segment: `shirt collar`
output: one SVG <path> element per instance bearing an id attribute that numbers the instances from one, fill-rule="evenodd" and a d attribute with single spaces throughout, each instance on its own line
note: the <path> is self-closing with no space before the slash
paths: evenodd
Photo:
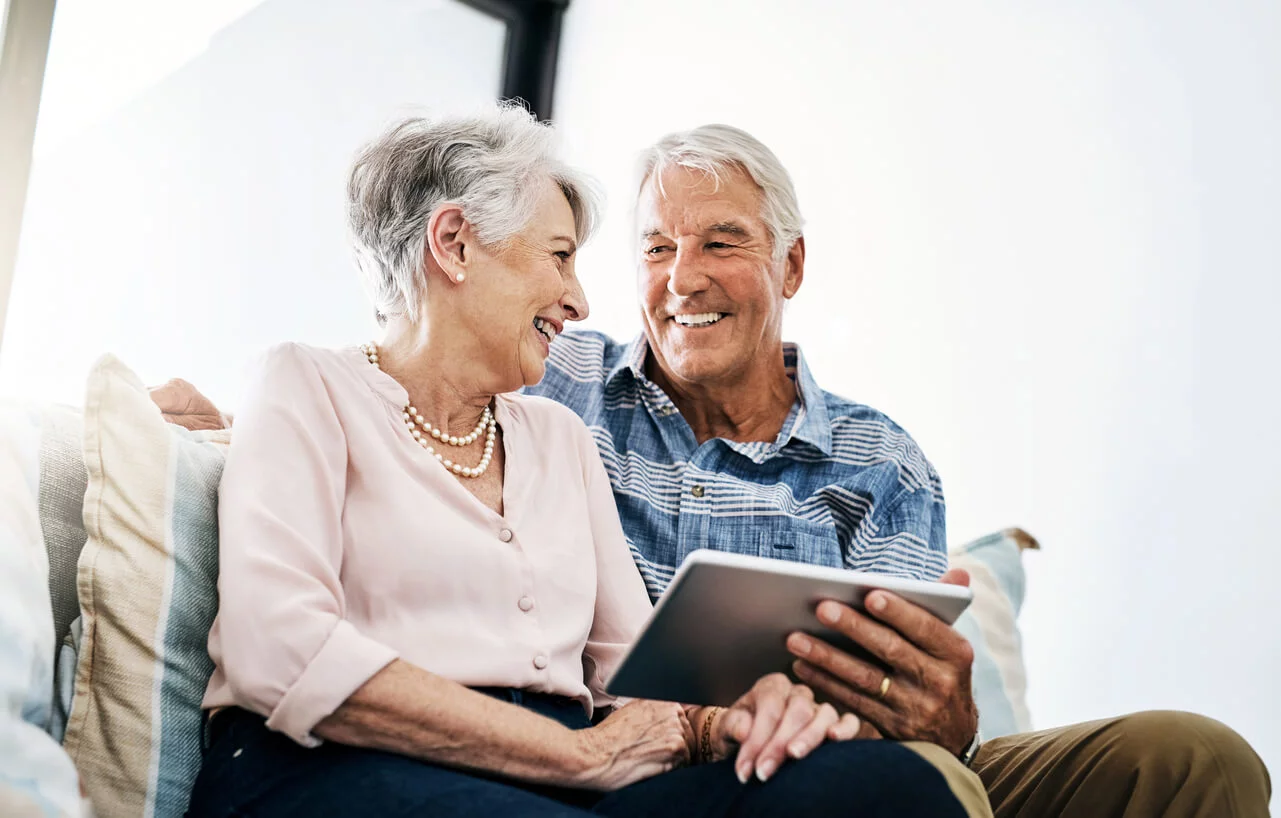
<path id="1" fill-rule="evenodd" d="M 780 450 L 794 438 L 813 445 L 825 455 L 831 455 L 831 427 L 825 396 L 810 372 L 798 345 L 786 341 L 783 345 L 784 363 L 789 375 L 797 385 L 800 398 L 800 406 L 793 409 L 775 445 Z M 645 363 L 649 350 L 647 338 L 642 332 L 629 344 L 605 379 L 607 387 L 625 373 L 630 373 L 637 383 L 644 385 L 650 383 L 644 372 Z"/>
<path id="2" fill-rule="evenodd" d="M 642 333 L 629 343 L 615 365 L 609 372 L 606 379 L 607 386 L 625 372 L 630 372 L 638 382 L 644 383 L 647 379 L 644 373 L 644 366 L 649 347 L 646 336 Z"/>
<path id="3" fill-rule="evenodd" d="M 826 396 L 811 374 L 798 345 L 786 341 L 783 346 L 785 365 L 790 375 L 798 385 L 801 401 L 799 414 L 791 429 L 790 436 L 813 445 L 826 455 L 831 455 L 831 423 L 826 402 Z M 780 444 L 785 445 L 786 440 L 780 440 Z"/>

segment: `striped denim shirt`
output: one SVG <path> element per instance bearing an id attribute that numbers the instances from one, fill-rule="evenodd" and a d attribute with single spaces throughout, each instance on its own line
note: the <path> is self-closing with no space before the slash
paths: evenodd
<path id="1" fill-rule="evenodd" d="M 784 361 L 789 375 L 798 386 L 798 398 L 775 441 L 741 443 L 718 438 L 701 443 L 669 397 L 643 373 L 649 345 L 643 335 L 626 345 L 594 332 L 570 332 L 554 340 L 542 383 L 525 391 L 564 403 L 583 418 L 595 439 L 610 479 L 628 543 L 653 600 L 663 593 L 683 559 L 693 550 L 707 548 L 921 579 L 936 579 L 946 570 L 945 507 L 939 477 L 911 437 L 879 411 L 821 390 L 812 378 L 796 345 L 785 344 Z"/>

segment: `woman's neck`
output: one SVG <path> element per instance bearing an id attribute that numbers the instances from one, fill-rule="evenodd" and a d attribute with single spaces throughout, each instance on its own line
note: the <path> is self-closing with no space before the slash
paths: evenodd
<path id="1" fill-rule="evenodd" d="M 379 366 L 408 392 L 410 403 L 430 424 L 450 434 L 464 435 L 475 428 L 485 408 L 491 405 L 495 394 L 482 383 L 483 374 L 467 363 L 475 358 L 443 333 L 433 333 L 426 319 L 414 325 L 402 318 L 391 318 L 388 322 L 384 339 L 378 346 Z"/>

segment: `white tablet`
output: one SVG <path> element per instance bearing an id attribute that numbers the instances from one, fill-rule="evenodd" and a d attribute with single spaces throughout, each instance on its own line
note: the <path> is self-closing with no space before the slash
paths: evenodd
<path id="1" fill-rule="evenodd" d="M 789 672 L 794 657 L 786 650 L 785 638 L 794 631 L 806 632 L 857 655 L 867 655 L 841 635 L 824 629 L 815 616 L 816 604 L 828 598 L 860 609 L 867 592 L 882 588 L 920 606 L 951 625 L 972 600 L 970 588 L 707 550 L 696 550 L 687 557 L 605 689 L 613 695 L 704 705 L 731 705 L 761 677 L 773 672 Z"/>

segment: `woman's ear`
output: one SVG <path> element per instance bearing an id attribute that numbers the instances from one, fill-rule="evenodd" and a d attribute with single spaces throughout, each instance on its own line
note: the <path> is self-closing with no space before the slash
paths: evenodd
<path id="1" fill-rule="evenodd" d="M 471 248 L 467 245 L 473 239 L 469 224 L 463 216 L 460 205 L 446 203 L 436 209 L 430 218 L 427 233 L 427 250 L 431 257 L 446 276 L 456 281 L 463 281 L 471 260 Z"/>

